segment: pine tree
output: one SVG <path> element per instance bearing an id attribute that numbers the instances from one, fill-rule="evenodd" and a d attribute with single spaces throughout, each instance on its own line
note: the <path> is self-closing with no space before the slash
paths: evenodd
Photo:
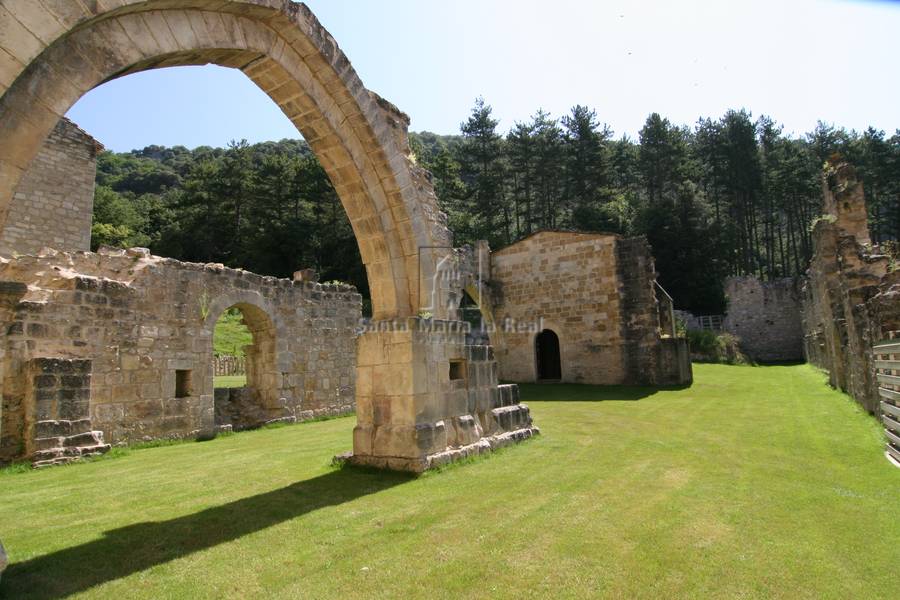
<path id="1" fill-rule="evenodd" d="M 497 132 L 498 121 L 492 118 L 492 108 L 479 96 L 468 120 L 460 126 L 464 138 L 458 148 L 457 156 L 460 166 L 460 177 L 466 188 L 464 196 L 461 200 L 460 213 L 469 216 L 468 221 L 459 223 L 460 231 L 456 232 L 461 241 L 473 241 L 486 238 L 494 247 L 508 244 L 511 240 L 511 215 L 504 196 L 503 140 Z"/>
<path id="2" fill-rule="evenodd" d="M 566 164 L 565 203 L 571 213 L 571 226 L 594 230 L 610 229 L 602 207 L 612 199 L 610 187 L 610 153 L 607 143 L 613 134 L 607 126 L 601 127 L 597 120 L 596 112 L 580 105 L 575 105 L 568 116 L 562 118 L 566 154 L 565 159 Z"/>
<path id="3" fill-rule="evenodd" d="M 537 159 L 536 141 L 532 124 L 517 122 L 507 136 L 506 141 L 507 160 L 509 165 L 510 193 L 512 204 L 515 224 L 514 228 L 515 236 L 519 237 L 531 234 L 538 226 L 538 220 L 535 210 L 535 171 Z"/>
<path id="4" fill-rule="evenodd" d="M 537 220 L 539 228 L 555 229 L 561 222 L 568 222 L 566 208 L 561 200 L 565 178 L 564 177 L 565 157 L 562 133 L 557 121 L 540 108 L 534 116 L 531 125 L 535 142 L 535 158 L 534 179 L 536 187 L 536 206 Z"/>

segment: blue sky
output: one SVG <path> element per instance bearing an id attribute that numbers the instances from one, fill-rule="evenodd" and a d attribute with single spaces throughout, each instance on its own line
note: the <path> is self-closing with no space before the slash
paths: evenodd
<path id="1" fill-rule="evenodd" d="M 892 133 L 899 126 L 900 3 L 839 0 L 678 1 L 516 0 L 311 0 L 307 3 L 338 41 L 366 85 L 411 115 L 413 129 L 455 134 L 479 94 L 493 106 L 504 132 L 516 121 L 525 120 L 540 107 L 559 117 L 576 103 L 589 105 L 619 134 L 635 135 L 650 112 L 657 111 L 677 123 L 693 124 L 700 116 L 720 116 L 728 108 L 748 108 L 754 115 L 767 114 L 784 124 L 787 132 L 804 133 L 819 119 L 859 130 L 871 124 Z M 151 145 L 225 145 L 229 140 L 246 138 L 251 142 L 300 136 L 274 103 L 238 71 L 209 67 L 185 67 L 131 75 L 91 91 L 72 108 L 68 115 L 112 150 L 122 151 Z"/>

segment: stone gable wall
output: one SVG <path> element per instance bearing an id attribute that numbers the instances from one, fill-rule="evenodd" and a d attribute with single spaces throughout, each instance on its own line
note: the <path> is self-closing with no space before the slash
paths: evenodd
<path id="1" fill-rule="evenodd" d="M 91 229 L 98 143 L 67 119 L 62 119 L 46 140 L 18 186 L 11 202 L 6 226 L 0 236 L 0 255 L 35 254 L 45 247 L 68 251 L 90 250 Z"/>
<path id="2" fill-rule="evenodd" d="M 753 277 L 733 277 L 726 281 L 725 289 L 729 302 L 728 311 L 724 323 L 724 329 L 740 338 L 740 347 L 752 360 L 762 362 L 775 362 L 803 360 L 803 337 L 801 313 L 801 296 L 798 282 L 792 278 L 785 278 L 772 281 L 762 281 Z"/>
<path id="3" fill-rule="evenodd" d="M 543 329 L 550 329 L 559 336 L 562 378 L 564 382 L 598 384 L 643 383 L 647 384 L 686 383 L 690 381 L 690 366 L 686 345 L 675 340 L 664 340 L 661 332 L 660 304 L 656 294 L 654 261 L 645 238 L 622 239 L 613 234 L 591 234 L 545 231 L 493 253 L 491 263 L 490 285 L 493 291 L 493 318 L 498 331 L 492 335 L 500 368 L 500 378 L 515 381 L 535 381 L 537 377 L 535 359 L 535 336 Z"/>
<path id="4" fill-rule="evenodd" d="M 5 302 L 2 364 L 3 388 L 0 460 L 19 458 L 25 445 L 23 437 L 35 420 L 27 395 L 27 364 L 35 358 L 85 359 L 91 361 L 89 413 L 94 429 L 101 431 L 106 441 L 114 444 L 166 437 L 189 437 L 210 434 L 215 431 L 212 339 L 216 319 L 231 306 L 240 307 L 251 330 L 261 331 L 248 358 L 256 372 L 251 380 L 259 423 L 272 420 L 300 420 L 318 416 L 343 414 L 354 410 L 356 340 L 362 301 L 354 288 L 272 278 L 214 265 L 193 264 L 153 257 L 138 249 L 108 253 L 56 253 L 0 261 L 0 281 L 28 283 L 27 291 L 10 283 L 12 299 Z M 177 371 L 190 371 L 190 393 L 176 394 Z"/>
<path id="5" fill-rule="evenodd" d="M 621 327 L 619 278 L 616 269 L 616 236 L 542 232 L 492 254 L 491 285 L 493 289 L 494 320 L 501 329 L 492 339 L 496 347 L 501 379 L 513 381 L 535 381 L 537 377 L 534 352 L 534 338 L 541 329 L 552 329 L 559 338 L 563 381 L 606 384 L 619 383 L 625 378 L 624 342 Z M 519 334 L 513 330 L 521 326 L 528 330 Z"/>

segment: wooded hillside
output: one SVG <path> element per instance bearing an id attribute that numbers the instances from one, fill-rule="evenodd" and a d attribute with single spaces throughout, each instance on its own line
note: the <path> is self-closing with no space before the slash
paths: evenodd
<path id="1" fill-rule="evenodd" d="M 838 152 L 856 166 L 865 183 L 873 240 L 877 243 L 900 238 L 900 130 L 890 136 L 872 128 L 860 133 L 820 123 L 814 131 L 800 137 L 785 135 L 774 119 L 737 110 L 687 126 L 674 124 L 656 113 L 649 115 L 637 139 L 615 136 L 593 110 L 578 105 L 560 119 L 539 110 L 533 118 L 502 133 L 490 106 L 479 98 L 458 135 L 412 134 L 411 145 L 416 160 L 433 173 L 435 188 L 459 244 L 485 238 L 497 249 L 539 229 L 551 228 L 647 235 L 653 247 L 661 283 L 675 297 L 677 307 L 704 314 L 724 311 L 723 279 L 731 274 L 772 278 L 802 274 L 811 253 L 810 228 L 821 212 L 820 168 L 830 155 Z M 288 276 L 300 267 L 316 267 L 324 280 L 340 279 L 355 284 L 366 296 L 367 284 L 352 230 L 325 173 L 303 141 L 287 140 L 251 145 L 234 142 L 227 148 L 150 147 L 124 154 L 103 153 L 99 160 L 92 244 L 149 246 L 154 253 L 190 261 L 219 262 L 265 274 Z"/>

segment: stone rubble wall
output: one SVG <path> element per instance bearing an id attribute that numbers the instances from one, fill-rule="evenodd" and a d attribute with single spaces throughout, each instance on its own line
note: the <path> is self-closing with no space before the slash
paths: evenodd
<path id="1" fill-rule="evenodd" d="M 809 362 L 827 371 L 831 385 L 850 394 L 870 413 L 879 412 L 879 399 L 872 346 L 887 337 L 888 332 L 900 329 L 900 271 L 889 272 L 889 258 L 877 253 L 870 243 L 865 228 L 866 209 L 862 185 L 852 167 L 845 163 L 827 165 L 823 191 L 829 218 L 818 220 L 813 231 L 814 254 L 803 285 L 803 319 L 804 351 Z"/>
<path id="2" fill-rule="evenodd" d="M 193 264 L 151 256 L 141 249 L 100 253 L 57 253 L 0 260 L 0 296 L 8 289 L 7 299 L 0 297 L 0 314 L 6 334 L 2 341 L 3 408 L 0 426 L 0 460 L 11 460 L 25 455 L 27 414 L 32 410 L 26 388 L 29 361 L 46 358 L 91 360 L 89 407 L 93 428 L 102 432 L 106 442 L 116 444 L 166 437 L 191 437 L 210 434 L 215 428 L 213 385 L 213 332 L 217 318 L 232 305 L 241 309 L 255 338 L 250 383 L 257 395 L 261 419 L 305 419 L 318 416 L 344 414 L 354 410 L 356 336 L 361 314 L 361 298 L 352 287 L 272 278 L 210 264 Z M 179 371 L 188 374 L 189 390 L 176 395 Z"/>
<path id="3" fill-rule="evenodd" d="M 728 300 L 728 311 L 724 321 L 724 330 L 738 337 L 741 350 L 751 359 L 758 362 L 783 362 L 804 360 L 801 311 L 801 294 L 798 281 L 790 277 L 764 282 L 754 277 L 733 277 L 726 280 L 725 289 Z"/>
<path id="4" fill-rule="evenodd" d="M 663 316 L 663 308 L 668 314 L 669 306 L 668 296 L 661 303 L 657 294 L 656 277 L 655 264 L 649 244 L 644 236 L 617 240 L 616 249 L 616 267 L 620 283 L 622 302 L 621 326 L 625 352 L 626 377 L 621 383 L 649 385 L 684 384 L 692 382 L 692 369 L 686 340 L 662 335 L 670 332 L 672 327 Z"/>
<path id="5" fill-rule="evenodd" d="M 92 216 L 96 169 L 96 156 L 100 146 L 95 140 L 67 119 L 62 119 L 45 141 L 16 190 L 10 205 L 7 223 L 0 236 L 0 255 L 33 254 L 46 247 L 75 251 L 90 249 Z"/>

